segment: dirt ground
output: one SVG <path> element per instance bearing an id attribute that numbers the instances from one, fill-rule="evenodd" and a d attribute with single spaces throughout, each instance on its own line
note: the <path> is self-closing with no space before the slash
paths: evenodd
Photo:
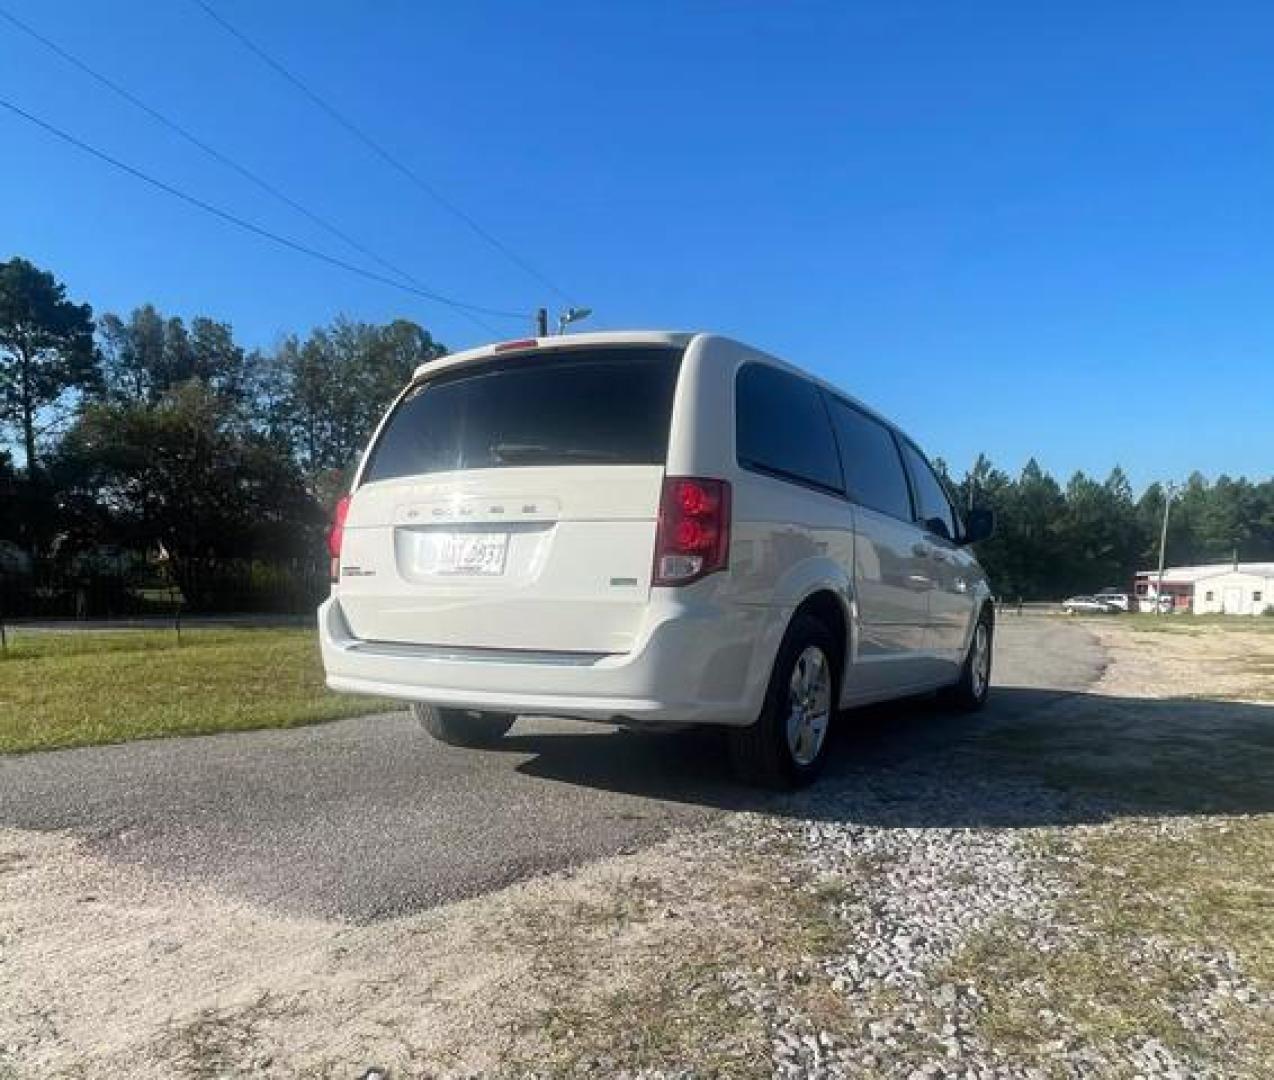
<path id="1" fill-rule="evenodd" d="M 1267 631 L 1248 631 L 1212 624 L 1143 633 L 1098 620 L 1087 624 L 1106 649 L 1111 662 L 1098 688 L 1105 694 L 1153 698 L 1180 697 L 1262 701 L 1274 701 L 1274 635 Z"/>
<path id="2" fill-rule="evenodd" d="M 1233 937 L 1186 942 L 1132 928 L 1130 964 L 1147 948 L 1145 971 L 1199 972 L 1184 982 L 1141 980 L 1157 997 L 1137 1002 L 1135 983 L 1124 988 L 1129 1020 L 1075 1000 L 1075 986 L 1097 999 L 1103 975 L 1073 965 L 1022 972 L 1041 955 L 1067 956 L 1074 938 L 1091 934 L 1093 958 L 1130 928 L 1102 924 L 1104 894 L 1086 893 L 1082 878 L 1121 881 L 1131 849 L 1100 853 L 1134 836 L 1099 799 L 1116 787 L 1100 743 L 1117 714 L 1130 732 L 1128 761 L 1143 753 L 1141 729 L 1224 733 L 1235 703 L 1268 699 L 1274 635 L 1217 630 L 1199 634 L 1136 634 L 1111 623 L 1094 626 L 1111 659 L 1095 692 L 1061 702 L 1032 727 L 962 737 L 937 758 L 873 772 L 853 792 L 829 792 L 784 815 L 742 813 L 646 849 L 421 914 L 363 925 L 285 916 L 103 861 L 70 835 L 0 832 L 0 1077 L 325 1076 L 596 1075 L 871 1076 L 1260 1076 L 1271 1061 L 1261 1031 L 1274 1031 L 1261 912 L 1273 912 L 1268 867 L 1244 878 L 1244 907 Z M 1214 816 L 1204 807 L 1143 819 L 1154 835 L 1232 836 L 1232 821 L 1270 825 L 1264 787 L 1239 818 Z M 1060 1016 L 1047 1039 L 1018 1016 L 1022 990 L 1036 978 L 1049 996 L 1027 1012 Z M 1199 761 L 1193 752 L 1150 779 L 1150 795 L 1186 780 Z M 1242 751 L 1258 785 L 1270 772 L 1269 742 Z M 1245 706 L 1241 723 L 1274 729 L 1274 708 Z M 1157 701 L 1211 698 L 1183 713 L 1148 712 Z M 1034 768 L 1045 747 L 1061 772 Z M 1271 848 L 1241 847 L 1240 861 Z M 917 791 L 930 799 L 918 819 Z"/>
<path id="3" fill-rule="evenodd" d="M 701 934 L 712 918 L 710 899 L 678 887 L 677 917 L 650 910 L 657 883 L 679 880 L 695 854 L 675 844 L 522 885 L 415 917 L 362 926 L 302 920 L 228 903 L 218 895 L 171 887 L 96 860 L 71 838 L 7 833 L 0 836 L 0 972 L 0 1067 L 21 1076 L 67 1072 L 87 1076 L 358 1075 L 376 1064 L 435 1069 L 496 1070 L 515 1049 L 518 1057 L 535 1058 L 540 1017 L 566 985 L 596 980 L 613 992 L 661 951 L 686 951 L 682 928 Z"/>

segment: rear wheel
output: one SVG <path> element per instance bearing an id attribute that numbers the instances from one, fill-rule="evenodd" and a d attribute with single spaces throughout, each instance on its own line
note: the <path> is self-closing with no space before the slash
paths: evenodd
<path id="1" fill-rule="evenodd" d="M 412 710 L 419 723 L 434 738 L 449 745 L 472 748 L 488 747 L 497 743 L 510 729 L 516 718 L 510 714 L 439 707 L 423 703 L 413 703 Z"/>
<path id="2" fill-rule="evenodd" d="M 945 704 L 962 711 L 976 711 L 985 704 L 989 692 L 993 639 L 993 625 L 989 612 L 984 610 L 978 619 L 958 682 L 944 691 L 941 697 Z"/>
<path id="3" fill-rule="evenodd" d="M 835 637 L 819 619 L 802 614 L 792 621 L 779 650 L 761 713 L 751 726 L 730 730 L 730 753 L 736 773 L 744 781 L 782 789 L 803 786 L 813 781 L 825 764 L 830 724 L 838 698 L 839 680 L 838 650 Z"/>

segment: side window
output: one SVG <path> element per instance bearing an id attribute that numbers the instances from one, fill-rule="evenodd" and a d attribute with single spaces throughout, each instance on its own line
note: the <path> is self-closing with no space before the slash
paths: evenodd
<path id="1" fill-rule="evenodd" d="M 954 541 L 958 535 L 955 513 L 943 485 L 929 464 L 914 446 L 904 439 L 902 446 L 915 487 L 918 506 L 918 516 L 929 531 Z"/>
<path id="2" fill-rule="evenodd" d="M 835 442 L 820 390 L 807 380 L 770 366 L 754 363 L 743 366 L 736 377 L 736 452 L 738 464 L 837 491 L 842 489 L 842 480 Z"/>
<path id="3" fill-rule="evenodd" d="M 853 500 L 863 506 L 909 522 L 913 519 L 912 509 L 907 480 L 895 440 L 887 427 L 840 399 L 829 397 L 828 402 L 839 446 L 847 493 Z"/>

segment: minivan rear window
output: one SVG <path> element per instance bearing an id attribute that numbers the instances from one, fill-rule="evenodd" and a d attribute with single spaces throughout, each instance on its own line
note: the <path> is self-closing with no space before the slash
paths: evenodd
<path id="1" fill-rule="evenodd" d="M 382 431 L 363 475 L 364 482 L 445 471 L 551 465 L 616 464 L 662 464 L 666 461 L 672 405 L 682 352 L 680 348 L 632 346 L 601 348 L 584 347 L 516 354 L 466 366 L 420 383 L 400 401 Z"/>

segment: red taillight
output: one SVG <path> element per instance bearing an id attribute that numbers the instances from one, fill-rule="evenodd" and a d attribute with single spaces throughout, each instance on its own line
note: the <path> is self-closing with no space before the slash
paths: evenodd
<path id="1" fill-rule="evenodd" d="M 730 486 L 723 480 L 682 477 L 667 477 L 663 484 L 656 538 L 653 584 L 665 586 L 687 584 L 728 566 L 730 518 Z"/>
<path id="2" fill-rule="evenodd" d="M 494 345 L 493 350 L 495 352 L 526 349 L 535 347 L 539 344 L 537 338 L 528 338 L 502 342 Z"/>
<path id="3" fill-rule="evenodd" d="M 340 558 L 343 539 L 344 525 L 348 514 L 350 503 L 350 495 L 345 495 L 340 498 L 334 510 L 332 525 L 328 534 L 328 548 L 330 559 L 330 580 L 334 583 L 339 582 L 340 570 Z"/>

